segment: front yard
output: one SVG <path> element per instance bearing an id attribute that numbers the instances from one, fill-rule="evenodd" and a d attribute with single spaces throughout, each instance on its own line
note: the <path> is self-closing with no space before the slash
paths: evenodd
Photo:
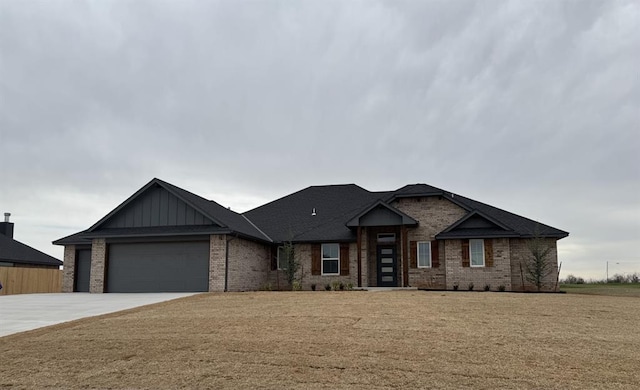
<path id="1" fill-rule="evenodd" d="M 387 388 L 467 388 L 484 389 L 507 388 L 637 388 L 640 384 L 640 311 L 638 298 L 563 294 L 526 294 L 467 292 L 428 292 L 418 291 L 354 292 L 275 292 L 204 294 L 132 310 L 0 338 L 0 388 L 147 388 L 151 389 L 200 388 L 344 388 L 366 389 Z"/>

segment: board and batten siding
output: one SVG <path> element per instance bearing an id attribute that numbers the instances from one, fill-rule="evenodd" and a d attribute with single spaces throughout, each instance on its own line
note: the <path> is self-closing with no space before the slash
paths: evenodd
<path id="1" fill-rule="evenodd" d="M 103 228 L 126 228 L 162 226 L 214 225 L 214 223 L 199 212 L 163 188 L 158 186 L 148 189 L 144 194 L 134 200 L 113 216 L 106 222 Z"/>

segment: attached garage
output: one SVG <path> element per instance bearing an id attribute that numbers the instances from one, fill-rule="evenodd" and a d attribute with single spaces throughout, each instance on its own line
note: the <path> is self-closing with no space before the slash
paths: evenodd
<path id="1" fill-rule="evenodd" d="M 106 292 L 122 293 L 141 292 L 206 292 L 209 288 L 209 241 L 193 241 L 191 242 L 163 242 L 110 244 L 108 250 Z"/>

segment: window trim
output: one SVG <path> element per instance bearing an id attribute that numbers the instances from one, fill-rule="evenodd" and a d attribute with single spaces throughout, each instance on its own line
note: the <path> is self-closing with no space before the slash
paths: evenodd
<path id="1" fill-rule="evenodd" d="M 340 243 L 322 243 L 320 252 L 321 268 L 321 276 L 340 276 Z M 337 246 L 337 258 L 324 258 L 324 249 L 325 245 L 333 245 Z M 337 272 L 333 273 L 325 273 L 324 268 L 324 261 L 335 261 L 337 260 Z"/>
<path id="2" fill-rule="evenodd" d="M 469 242 L 469 263 L 470 267 L 479 268 L 484 267 L 487 265 L 486 264 L 484 242 L 484 240 L 482 239 L 470 239 Z M 475 242 L 480 242 L 481 246 L 482 264 L 473 264 L 473 256 L 472 243 Z"/>
<path id="3" fill-rule="evenodd" d="M 432 268 L 431 247 L 431 242 L 429 241 L 418 241 L 416 245 L 417 245 L 417 268 Z M 428 260 L 428 265 L 420 265 L 420 259 L 421 249 L 420 251 L 421 244 L 428 244 L 427 254 Z"/>

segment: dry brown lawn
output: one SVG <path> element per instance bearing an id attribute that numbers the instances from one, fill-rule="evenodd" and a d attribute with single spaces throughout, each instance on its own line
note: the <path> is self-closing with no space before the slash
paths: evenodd
<path id="1" fill-rule="evenodd" d="M 483 389 L 506 388 L 606 388 L 637 389 L 640 385 L 640 300 L 636 298 L 561 294 L 556 295 L 450 292 L 397 291 L 393 292 L 277 292 L 205 294 L 104 316 L 91 318 L 0 338 L 0 388 L 146 388 L 151 389 L 200 388 L 343 388 L 366 389 L 389 388 L 467 388 Z"/>

